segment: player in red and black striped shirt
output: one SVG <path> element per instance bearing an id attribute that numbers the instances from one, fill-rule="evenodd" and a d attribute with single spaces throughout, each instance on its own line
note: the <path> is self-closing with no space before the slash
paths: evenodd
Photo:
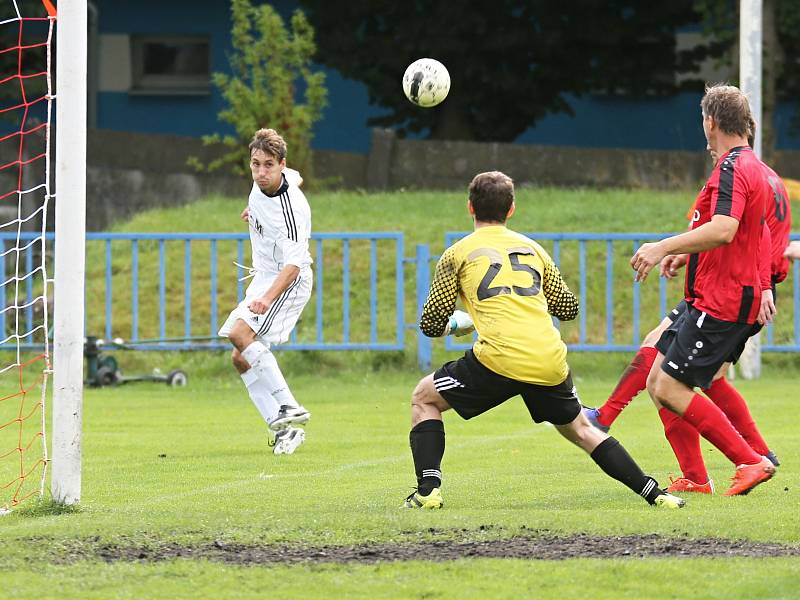
<path id="1" fill-rule="evenodd" d="M 762 254 L 767 251 L 762 244 L 767 203 L 773 197 L 762 164 L 746 143 L 752 117 L 746 97 L 736 87 L 719 85 L 708 88 L 702 102 L 703 126 L 709 146 L 720 158 L 697 201 L 691 231 L 640 248 L 630 262 L 641 280 L 668 255 L 689 254 L 685 288 L 686 310 L 664 333 L 656 346 L 658 352 L 647 383 L 648 390 L 662 413 L 668 410 L 679 416 L 719 449 L 736 465 L 735 481 L 725 495 L 743 494 L 772 477 L 775 469 L 771 462 L 754 451 L 715 404 L 694 391 L 695 387 L 708 388 L 726 363 L 737 359 L 757 323 L 769 320 L 775 311 L 768 273 L 765 282 L 761 271 Z"/>
<path id="2" fill-rule="evenodd" d="M 645 388 L 648 375 L 658 352 L 655 347 L 662 334 L 687 309 L 684 299 L 664 318 L 660 324 L 645 336 L 639 351 L 625 371 L 607 401 L 600 408 L 583 408 L 586 415 L 595 426 L 606 432 L 635 396 Z M 673 449 L 682 471 L 682 476 L 672 481 L 667 491 L 713 493 L 713 484 L 708 475 L 699 444 L 699 432 L 672 412 L 665 410 L 659 413 L 664 422 L 665 434 Z M 788 194 L 782 180 L 771 168 L 762 162 L 765 177 L 773 192 L 772 202 L 767 201 L 766 220 L 770 234 L 761 240 L 763 244 L 772 248 L 762 256 L 762 269 L 769 269 L 773 293 L 778 284 L 785 279 L 788 269 L 788 259 L 783 255 L 788 243 L 791 219 Z M 737 430 L 758 454 L 766 456 L 776 466 L 780 465 L 777 456 L 771 451 L 756 425 L 745 400 L 736 388 L 720 373 L 703 392 L 723 411 Z M 667 256 L 660 265 L 661 274 L 668 278 L 675 276 L 679 268 L 685 266 L 688 255 Z M 756 124 L 751 121 L 748 143 L 752 148 Z M 686 217 L 690 222 L 694 219 L 695 207 L 694 202 Z M 720 158 L 711 150 L 714 165 Z"/>

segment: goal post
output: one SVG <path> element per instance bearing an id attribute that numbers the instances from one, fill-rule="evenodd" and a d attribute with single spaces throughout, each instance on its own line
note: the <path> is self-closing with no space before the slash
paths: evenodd
<path id="1" fill-rule="evenodd" d="M 81 451 L 83 372 L 85 246 L 87 82 L 87 0 L 72 0 L 58 3 L 56 55 L 55 234 L 53 366 L 53 401 L 51 491 L 54 501 L 64 504 L 76 504 L 81 498 Z"/>
<path id="2" fill-rule="evenodd" d="M 762 123 L 762 63 L 763 43 L 762 38 L 763 0 L 741 0 L 739 30 L 740 88 L 748 97 L 753 115 L 757 124 L 753 149 L 757 155 L 761 157 Z M 761 376 L 761 352 L 760 333 L 749 339 L 737 366 L 744 379 L 755 379 Z"/>

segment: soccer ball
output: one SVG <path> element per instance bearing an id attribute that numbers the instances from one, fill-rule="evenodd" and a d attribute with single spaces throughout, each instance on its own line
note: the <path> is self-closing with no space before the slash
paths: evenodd
<path id="1" fill-rule="evenodd" d="M 444 65 L 435 59 L 427 58 L 420 58 L 412 63 L 406 70 L 402 82 L 405 95 L 413 103 L 422 107 L 432 107 L 437 105 L 445 99 L 450 89 L 450 76 Z"/>

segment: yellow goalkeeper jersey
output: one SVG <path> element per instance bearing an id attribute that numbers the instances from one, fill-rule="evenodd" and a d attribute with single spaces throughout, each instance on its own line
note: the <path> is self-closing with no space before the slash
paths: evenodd
<path id="1" fill-rule="evenodd" d="M 483 226 L 445 250 L 437 265 L 433 281 L 420 318 L 420 328 L 426 336 L 439 337 L 443 334 L 459 296 L 475 325 L 478 337 L 473 347 L 474 354 L 483 365 L 501 375 L 520 381 L 543 385 L 558 385 L 564 381 L 568 373 L 566 358 L 567 349 L 552 321 L 551 315 L 563 320 L 573 320 L 578 314 L 578 302 L 566 284 L 552 259 L 538 243 L 501 225 Z"/>

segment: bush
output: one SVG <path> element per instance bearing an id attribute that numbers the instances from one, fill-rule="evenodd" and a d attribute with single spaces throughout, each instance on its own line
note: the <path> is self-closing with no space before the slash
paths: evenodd
<path id="1" fill-rule="evenodd" d="M 287 29 L 281 16 L 267 3 L 254 8 L 250 0 L 232 0 L 232 52 L 229 58 L 231 74 L 213 73 L 213 84 L 220 89 L 227 106 L 218 117 L 234 127 L 236 135 L 212 135 L 203 137 L 204 145 L 221 144 L 229 151 L 205 165 L 196 157 L 189 158 L 189 164 L 200 170 L 211 172 L 227 166 L 236 175 L 249 175 L 247 145 L 257 129 L 264 127 L 276 129 L 286 140 L 289 152 L 287 162 L 302 173 L 305 180 L 312 179 L 310 145 L 314 123 L 320 119 L 322 110 L 328 103 L 324 72 L 311 71 L 312 58 L 316 51 L 313 29 L 302 11 L 295 11 L 291 19 L 291 33 Z M 298 85 L 302 92 L 303 102 L 298 102 Z"/>

